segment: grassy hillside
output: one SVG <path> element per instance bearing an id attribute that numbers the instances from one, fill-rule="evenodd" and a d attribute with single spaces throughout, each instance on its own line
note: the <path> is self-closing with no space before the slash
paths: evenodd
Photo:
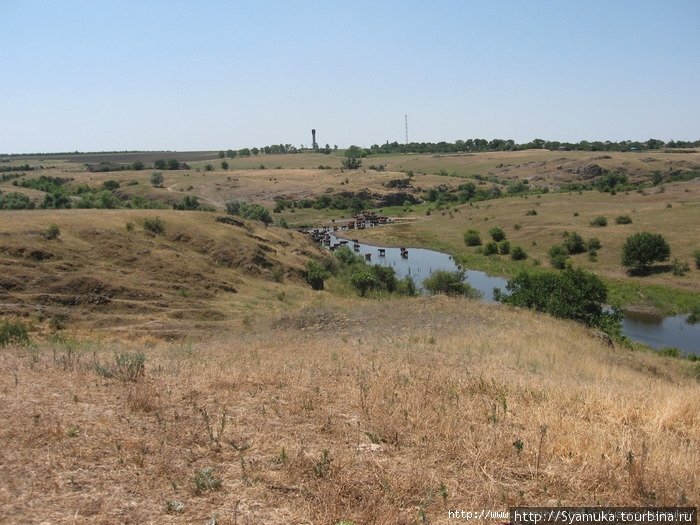
<path id="1" fill-rule="evenodd" d="M 512 274 L 520 268 L 532 267 L 537 260 L 543 268 L 549 266 L 547 252 L 552 245 L 563 243 L 565 232 L 576 232 L 586 239 L 596 236 L 601 242 L 596 261 L 591 261 L 586 253 L 572 256 L 573 262 L 608 279 L 621 305 L 632 303 L 639 307 L 656 308 L 666 311 L 686 311 L 700 300 L 700 272 L 694 268 L 693 251 L 700 248 L 696 231 L 700 222 L 700 183 L 693 181 L 668 185 L 661 191 L 619 193 L 615 195 L 598 192 L 544 194 L 540 196 L 512 197 L 456 206 L 421 217 L 409 223 L 363 231 L 358 234 L 364 240 L 380 244 L 425 246 L 447 251 L 456 255 L 465 266 L 498 274 Z M 671 246 L 671 256 L 689 264 L 691 270 L 682 276 L 673 275 L 668 265 L 660 267 L 661 271 L 642 277 L 629 276 L 620 262 L 622 246 L 627 236 L 639 231 L 649 231 L 663 234 Z M 529 259 L 519 262 L 513 261 L 507 256 L 481 256 L 475 248 L 465 247 L 462 234 L 468 229 L 478 230 L 484 243 L 490 240 L 489 229 L 494 227 L 502 228 L 512 245 L 518 244 L 528 253 Z M 589 223 L 598 216 L 607 217 L 608 226 L 596 227 Z M 615 224 L 615 217 L 627 214 L 632 220 L 632 224 Z M 537 215 L 527 215 L 533 209 Z"/>
<path id="2" fill-rule="evenodd" d="M 421 523 L 448 523 L 448 509 L 490 508 L 502 510 L 512 505 L 697 505 L 700 501 L 700 387 L 697 364 L 605 346 L 583 327 L 524 311 L 454 299 L 342 300 L 320 292 L 293 313 L 261 313 L 244 333 L 234 329 L 207 342 L 147 346 L 58 339 L 29 348 L 3 348 L 0 361 L 0 415 L 7 423 L 0 428 L 0 520 L 11 522 L 42 520 L 77 523 L 112 522 L 203 522 L 215 514 L 220 523 Z M 124 355 L 145 353 L 145 374 L 126 368 Z"/>
<path id="3" fill-rule="evenodd" d="M 239 326 L 260 309 L 283 310 L 306 293 L 306 286 L 287 287 L 288 283 L 301 283 L 305 263 L 311 255 L 318 257 L 321 252 L 304 236 L 292 231 L 265 227 L 261 224 L 227 217 L 232 223 L 217 222 L 218 214 L 167 210 L 33 210 L 3 213 L 0 225 L 0 301 L 3 315 L 28 317 L 41 324 L 58 324 L 86 330 L 100 328 L 132 337 L 145 333 L 178 338 Z M 145 228 L 144 220 L 160 218 L 165 231 L 157 235 Z M 45 239 L 44 234 L 51 223 L 58 226 L 61 235 L 55 240 Z"/>

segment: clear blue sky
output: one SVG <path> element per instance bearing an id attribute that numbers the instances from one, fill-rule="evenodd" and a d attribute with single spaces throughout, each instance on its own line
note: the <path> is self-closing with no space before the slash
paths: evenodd
<path id="1" fill-rule="evenodd" d="M 347 1 L 72 1 L 0 0 L 0 62 L 3 72 L 0 84 L 0 152 L 149 149 L 189 150 L 251 147 L 275 143 L 310 144 L 310 128 L 317 128 L 318 142 L 342 145 L 404 141 L 404 113 L 409 118 L 409 140 L 423 141 L 490 138 L 581 140 L 663 139 L 694 140 L 700 138 L 700 0 L 638 1 L 607 0 L 571 1 L 413 1 L 371 2 Z"/>

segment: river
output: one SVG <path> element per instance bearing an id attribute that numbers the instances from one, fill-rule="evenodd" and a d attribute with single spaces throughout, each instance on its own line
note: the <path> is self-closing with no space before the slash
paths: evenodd
<path id="1" fill-rule="evenodd" d="M 629 311 L 625 311 L 622 323 L 623 333 L 632 340 L 645 344 L 652 348 L 659 349 L 670 347 L 675 347 L 686 353 L 700 355 L 700 323 L 694 324 L 688 323 L 686 314 L 666 317 Z M 393 267 L 398 277 L 411 276 L 420 289 L 423 280 L 436 270 L 454 271 L 460 269 L 451 256 L 441 252 L 418 248 L 408 248 L 408 257 L 402 257 L 400 249 L 359 243 L 359 253 L 363 255 L 369 253 L 371 258 L 368 262 Z M 493 302 L 493 288 L 499 288 L 505 291 L 507 280 L 501 277 L 492 276 L 478 270 L 466 270 L 466 282 L 483 293 L 482 299 L 488 302 Z M 331 244 L 347 240 L 331 235 Z M 380 256 L 379 248 L 384 249 L 384 255 Z M 348 247 L 353 250 L 353 244 L 350 240 Z"/>

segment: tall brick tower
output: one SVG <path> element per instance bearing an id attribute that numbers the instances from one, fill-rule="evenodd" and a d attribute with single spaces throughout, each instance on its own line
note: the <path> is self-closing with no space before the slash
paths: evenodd
<path id="1" fill-rule="evenodd" d="M 311 130 L 312 134 L 312 148 L 313 150 L 317 150 L 318 149 L 318 145 L 316 141 L 316 130 L 314 129 Z"/>

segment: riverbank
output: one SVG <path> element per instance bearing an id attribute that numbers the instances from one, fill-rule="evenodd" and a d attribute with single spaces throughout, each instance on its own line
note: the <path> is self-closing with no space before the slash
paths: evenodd
<path id="1" fill-rule="evenodd" d="M 523 261 L 514 261 L 506 256 L 481 254 L 462 248 L 456 248 L 454 243 L 447 241 L 433 233 L 410 228 L 410 223 L 393 226 L 359 231 L 352 235 L 364 243 L 393 247 L 408 246 L 443 252 L 452 256 L 462 267 L 485 272 L 491 275 L 508 278 L 512 277 L 522 270 L 540 267 L 531 256 Z M 609 301 L 612 306 L 626 310 L 665 315 L 689 314 L 700 307 L 700 294 L 684 289 L 636 281 L 609 278 L 592 270 L 603 280 L 608 289 Z M 526 251 L 529 247 L 523 246 Z"/>

